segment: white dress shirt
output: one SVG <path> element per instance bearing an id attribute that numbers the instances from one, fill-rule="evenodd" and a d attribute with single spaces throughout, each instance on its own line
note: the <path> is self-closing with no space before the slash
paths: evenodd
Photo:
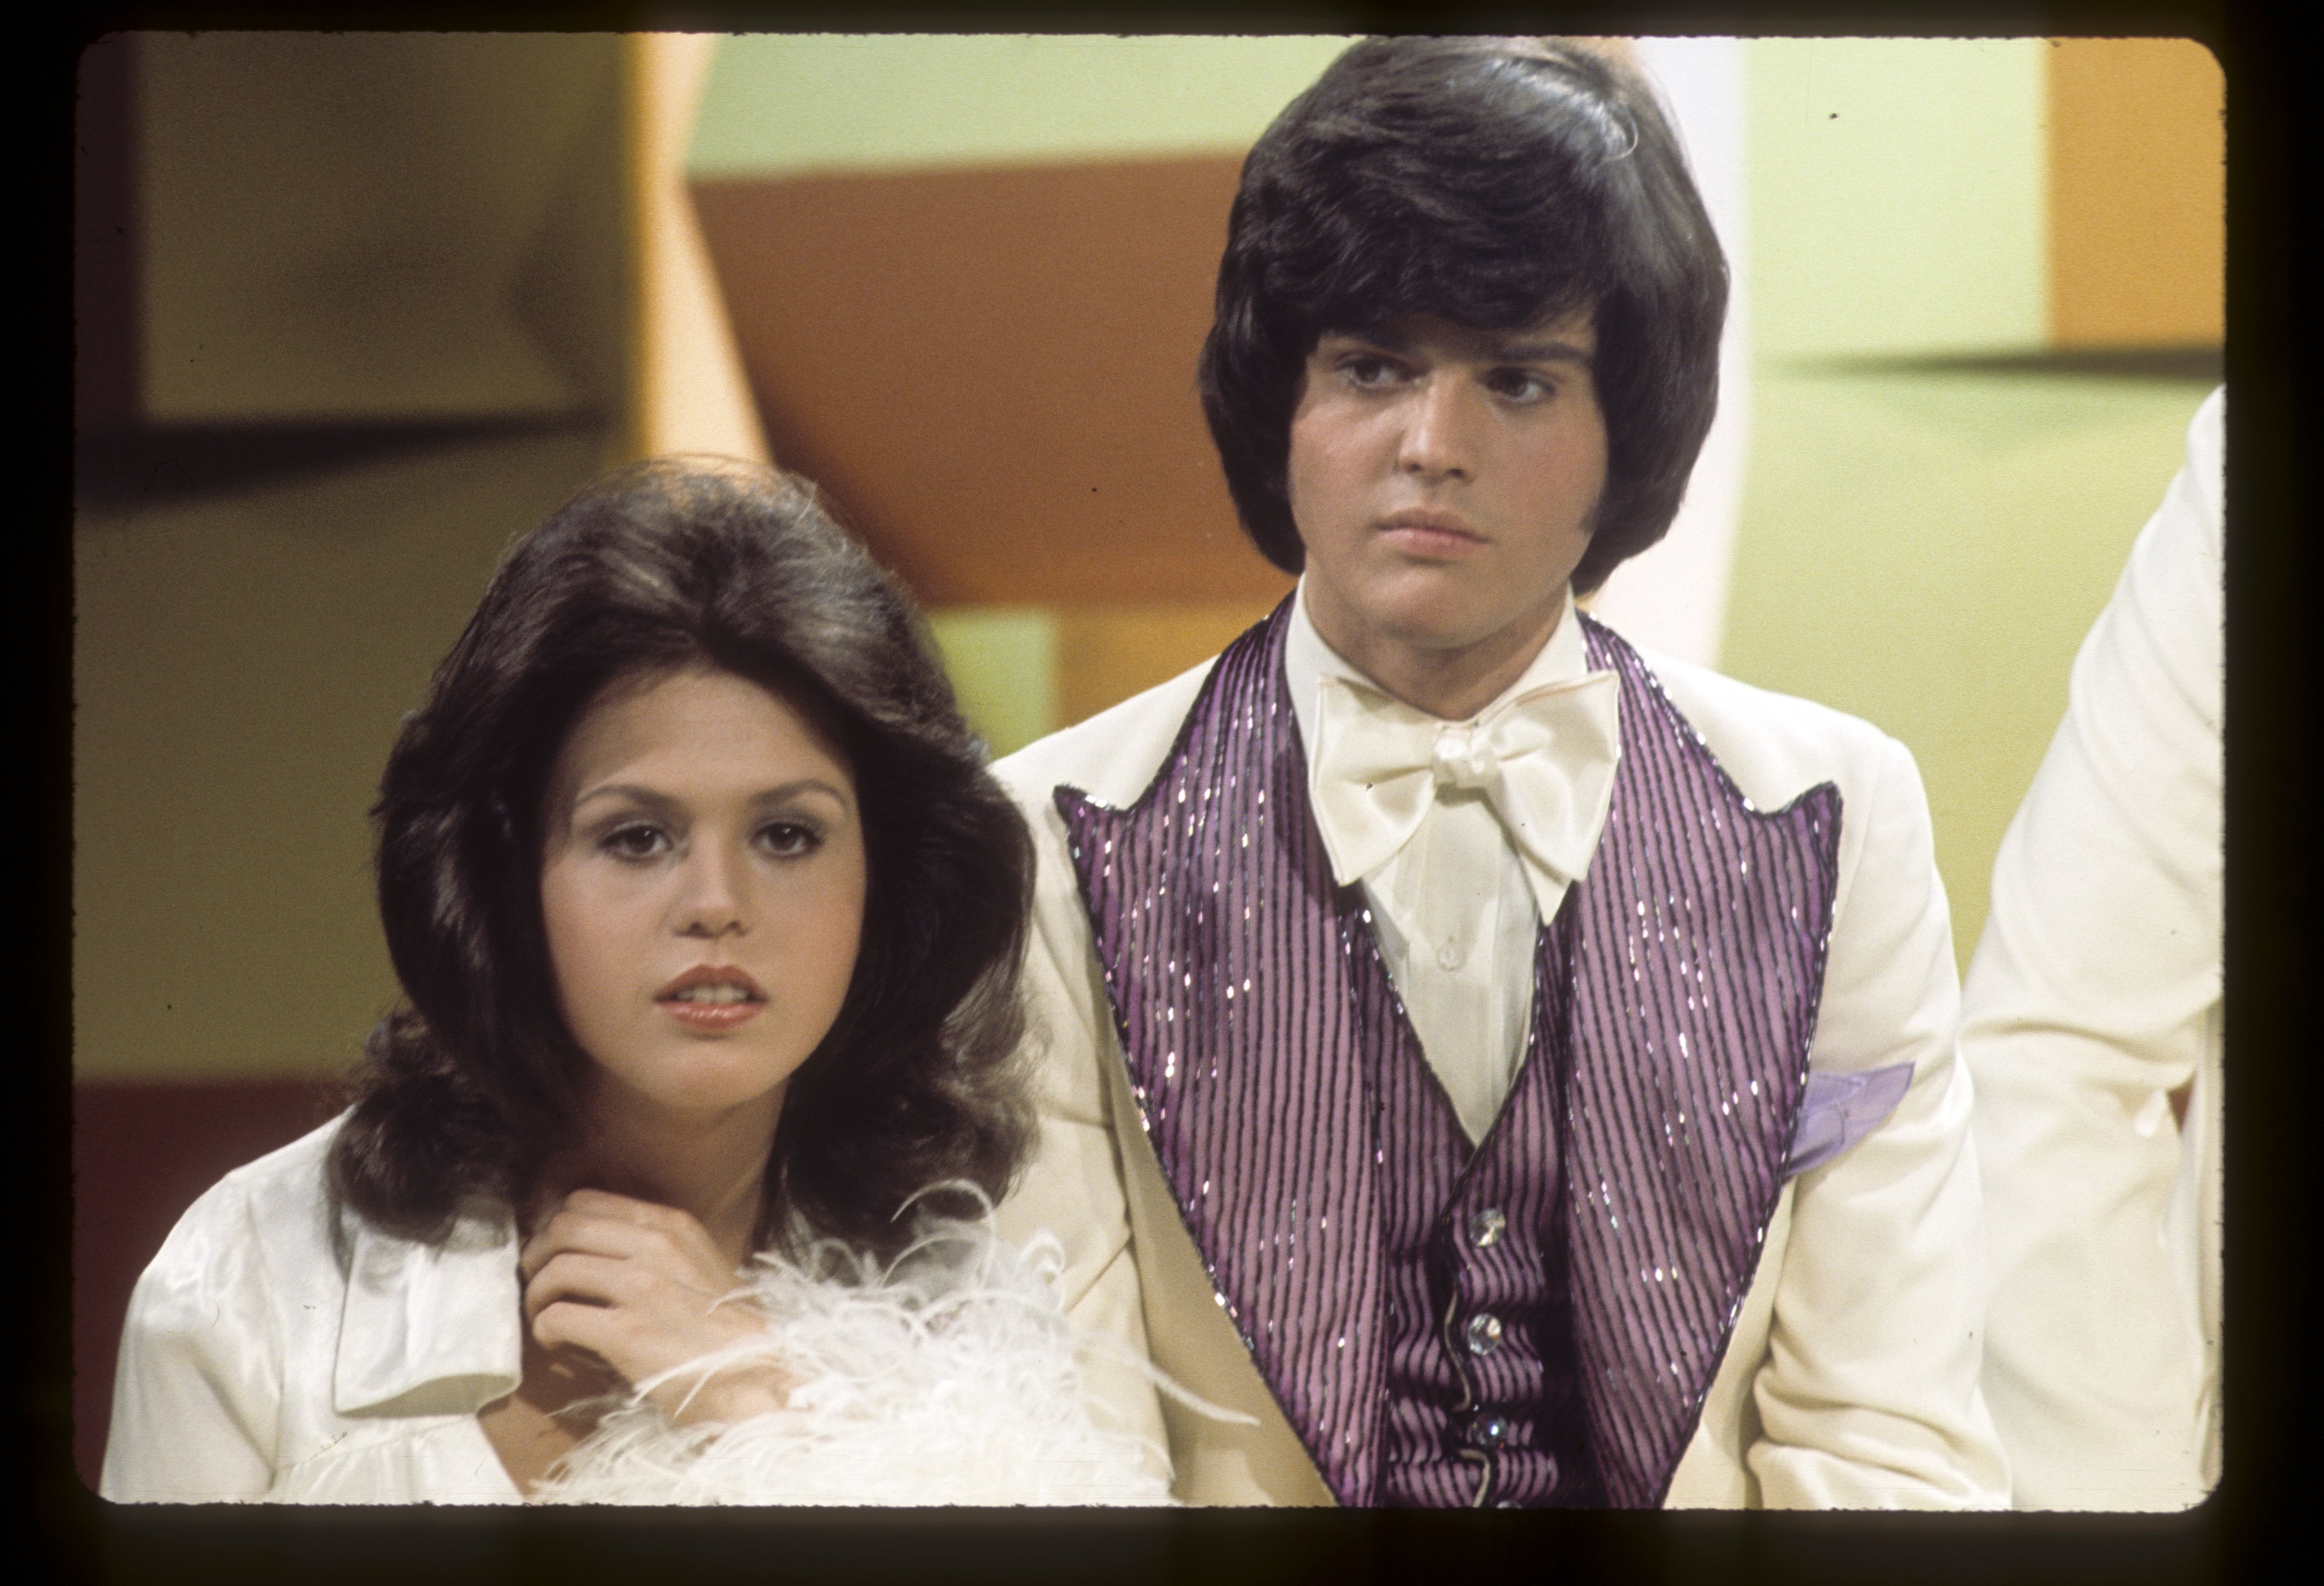
<path id="1" fill-rule="evenodd" d="M 1412 840 L 1360 878 L 1383 959 L 1427 1059 L 1472 1144 L 1481 1140 L 1509 1091 L 1529 1036 L 1538 924 L 1554 915 L 1572 879 L 1527 865 L 1491 805 L 1477 791 L 1439 787 Z M 1286 639 L 1285 673 L 1303 743 L 1310 747 L 1311 776 L 1321 763 L 1324 689 L 1341 686 L 1381 699 L 1378 687 L 1327 644 L 1308 615 L 1303 578 Z M 1569 594 L 1550 638 L 1519 678 L 1468 721 L 1473 724 L 1545 686 L 1578 680 L 1587 672 L 1584 643 Z M 1616 754 L 1608 736 L 1558 735 L 1549 751 L 1573 762 L 1561 769 L 1589 781 L 1598 794 L 1579 815 L 1583 854 L 1593 849 L 1603 825 Z M 1324 844 L 1339 869 L 1341 849 L 1328 799 L 1312 800 Z M 1368 718 L 1351 711 L 1337 719 L 1363 724 Z M 1604 704 L 1610 721 L 1615 702 L 1609 689 Z"/>
<path id="2" fill-rule="evenodd" d="M 2074 660 L 2067 713 L 1997 857 L 1988 920 L 1964 984 L 1961 1049 L 1977 1083 L 1976 1123 L 1996 1267 L 1985 1377 L 1996 1419 L 2011 1451 L 2018 1507 L 2074 1509 L 2180 1508 L 2199 1501 L 2218 1480 L 2223 853 L 2223 391 L 2207 399 L 2191 424 L 2185 464 L 2135 543 L 2117 587 Z"/>

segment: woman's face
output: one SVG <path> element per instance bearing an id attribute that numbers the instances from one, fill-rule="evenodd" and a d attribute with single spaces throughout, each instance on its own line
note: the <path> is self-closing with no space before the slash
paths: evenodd
<path id="1" fill-rule="evenodd" d="M 866 889 L 865 842 L 853 775 L 835 744 L 785 698 L 732 673 L 696 668 L 627 678 L 610 687 L 582 715 L 553 765 L 545 796 L 541 906 L 558 1002 L 571 1034 L 599 1066 L 600 1099 L 707 1120 L 748 1107 L 778 1112 L 787 1081 L 832 1027 L 858 956 Z"/>

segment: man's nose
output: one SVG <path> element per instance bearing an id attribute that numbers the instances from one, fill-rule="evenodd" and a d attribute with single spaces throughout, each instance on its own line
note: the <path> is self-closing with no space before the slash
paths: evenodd
<path id="1" fill-rule="evenodd" d="M 1401 470 L 1421 478 L 1470 477 L 1474 468 L 1468 437 L 1468 406 L 1457 380 L 1442 372 L 1431 373 L 1416 383 L 1411 398 L 1407 422 L 1402 436 L 1398 460 Z"/>

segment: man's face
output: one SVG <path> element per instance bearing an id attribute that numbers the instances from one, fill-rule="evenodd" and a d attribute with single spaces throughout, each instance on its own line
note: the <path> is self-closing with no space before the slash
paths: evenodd
<path id="1" fill-rule="evenodd" d="M 1594 314 L 1587 308 L 1517 330 L 1478 331 L 1431 316 L 1408 317 L 1370 332 L 1326 332 L 1310 355 L 1292 422 L 1287 477 L 1290 509 L 1306 550 L 1307 605 L 1322 636 L 1351 662 L 1384 680 L 1394 668 L 1374 664 L 1392 652 L 1428 652 L 1438 665 L 1468 650 L 1491 659 L 1536 649 L 1554 625 L 1563 590 L 1586 549 L 1606 478 L 1607 438 L 1593 382 Z"/>

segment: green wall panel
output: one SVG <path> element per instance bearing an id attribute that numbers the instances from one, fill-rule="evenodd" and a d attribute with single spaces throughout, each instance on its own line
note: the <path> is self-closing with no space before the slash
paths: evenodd
<path id="1" fill-rule="evenodd" d="M 1057 620 L 1053 613 L 1034 607 L 954 607 L 928 613 L 931 628 L 965 718 L 997 759 L 1024 746 L 1061 726 L 1056 698 Z"/>
<path id="2" fill-rule="evenodd" d="M 1877 723 L 1914 751 L 1930 796 L 1941 868 L 1951 903 L 1957 956 L 1965 964 L 1985 917 L 1993 857 L 2064 708 L 2070 660 L 2183 455 L 2185 428 L 2209 387 L 2195 383 L 1983 373 L 1785 375 L 1763 373 L 1755 386 L 1753 435 L 1723 653 L 1724 670 L 1755 684 L 1812 698 Z"/>
<path id="3" fill-rule="evenodd" d="M 1761 358 L 2023 349 L 2041 346 L 2046 334 L 2044 58 L 2042 40 L 1755 40 L 1746 51 L 1750 284 L 1754 344 Z"/>
<path id="4" fill-rule="evenodd" d="M 707 83 L 688 163 L 697 179 L 860 169 L 920 169 L 975 163 L 1109 159 L 1246 147 L 1350 41 L 1327 37 L 1192 37 L 873 35 L 742 35 L 723 40 Z"/>

